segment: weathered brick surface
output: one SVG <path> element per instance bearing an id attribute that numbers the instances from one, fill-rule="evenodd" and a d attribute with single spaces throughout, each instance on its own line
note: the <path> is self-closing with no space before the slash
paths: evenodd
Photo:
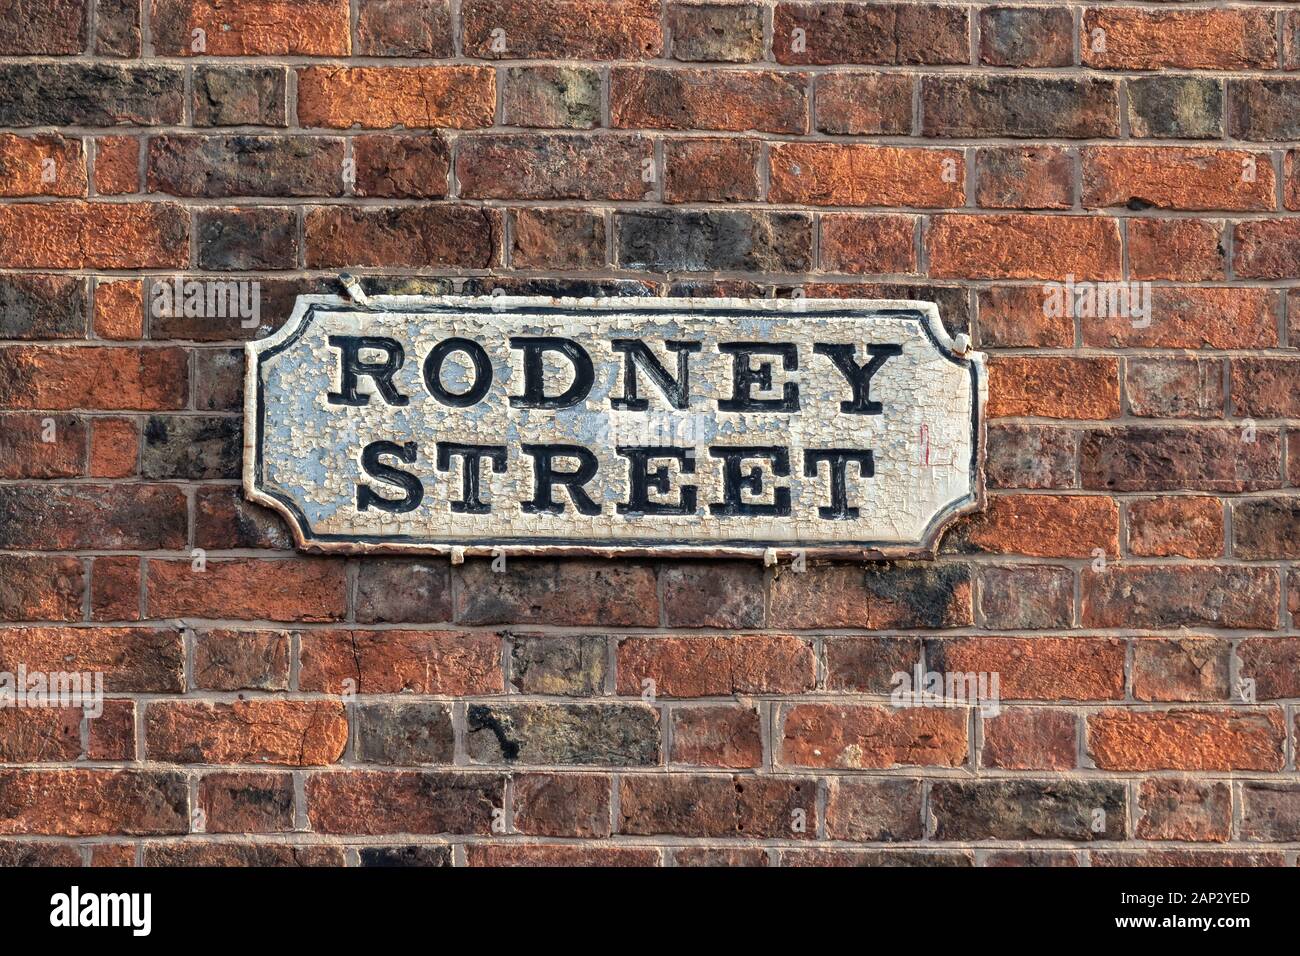
<path id="1" fill-rule="evenodd" d="M 957 3 L 923 0 L 0 0 L 0 596 L 0 669 L 100 671 L 108 698 L 99 718 L 75 707 L 0 711 L 0 865 L 722 866 L 885 865 L 1278 865 L 1295 862 L 1300 806 L 1293 783 L 1300 694 L 1300 358 L 1300 16 L 1280 3 Z M 343 269 L 377 292 L 920 298 L 990 356 L 983 505 L 947 532 L 933 558 L 862 563 L 659 559 L 470 559 L 298 555 L 287 523 L 241 494 L 244 342 L 280 329 L 299 293 L 335 293 Z M 155 285 L 173 278 L 258 281 L 259 322 L 154 310 Z M 997 677 L 998 706 L 917 707 L 895 694 L 929 672 L 952 682 Z M 1066 282 L 1124 282 L 1151 311 L 1096 310 L 1115 287 L 1063 310 L 1059 293 Z"/>

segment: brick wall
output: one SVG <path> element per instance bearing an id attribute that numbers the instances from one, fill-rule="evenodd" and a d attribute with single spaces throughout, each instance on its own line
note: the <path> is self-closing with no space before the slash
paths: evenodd
<path id="1" fill-rule="evenodd" d="M 1300 71 L 1300 14 L 1288 3 L 890 3 L 586 0 L 144 0 L 0 0 L 0 619 L 0 669 L 104 671 L 110 701 L 94 721 L 77 710 L 0 709 L 0 863 L 770 863 L 1295 863 L 1300 817 L 1294 760 L 1300 656 L 1296 633 L 1300 375 L 1287 322 L 1300 308 Z M 279 519 L 241 500 L 241 342 L 279 326 L 298 292 L 334 291 L 342 268 L 376 291 L 857 296 L 926 298 L 990 355 L 988 510 L 952 529 L 934 562 L 810 565 L 805 572 L 738 562 L 510 560 L 504 574 L 477 560 L 329 559 L 296 555 Z M 177 275 L 260 280 L 263 323 L 151 314 L 152 281 Z M 916 667 L 1000 675 L 1002 711 L 890 707 L 891 675 Z M 1048 282 L 1150 281 L 1150 321 L 1052 309 Z"/>

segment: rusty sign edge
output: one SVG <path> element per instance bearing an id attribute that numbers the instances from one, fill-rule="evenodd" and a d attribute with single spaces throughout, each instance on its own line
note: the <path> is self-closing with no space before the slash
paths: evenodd
<path id="1" fill-rule="evenodd" d="M 457 564 L 467 556 L 653 558 L 761 558 L 768 564 L 797 555 L 817 559 L 879 560 L 935 557 L 943 532 L 961 516 L 981 510 L 985 502 L 987 369 L 985 354 L 966 344 L 965 350 L 943 325 L 936 303 L 921 300 L 700 297 L 601 297 L 406 295 L 374 295 L 361 299 L 329 294 L 298 295 L 288 321 L 272 335 L 245 343 L 245 372 L 243 438 L 243 490 L 248 500 L 277 512 L 290 528 L 296 550 L 319 554 L 374 555 L 423 555 L 448 557 Z M 309 536 L 294 508 L 257 486 L 260 393 L 259 357 L 293 338 L 316 306 L 346 308 L 351 311 L 381 313 L 442 307 L 487 309 L 538 308 L 606 311 L 633 308 L 663 311 L 738 309 L 783 314 L 854 311 L 866 313 L 901 311 L 920 313 L 924 331 L 947 360 L 970 369 L 973 377 L 972 489 L 965 501 L 958 499 L 935 514 L 920 542 L 869 548 L 854 546 L 715 546 L 665 543 L 651 546 L 548 544 L 498 544 L 466 545 L 393 541 L 324 540 Z"/>

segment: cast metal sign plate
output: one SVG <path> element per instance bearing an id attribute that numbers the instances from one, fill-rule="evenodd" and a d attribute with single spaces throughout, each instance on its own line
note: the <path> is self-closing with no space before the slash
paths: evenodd
<path id="1" fill-rule="evenodd" d="M 358 302 L 333 296 L 303 296 L 283 329 L 247 346 L 244 484 L 248 497 L 283 514 L 303 549 L 340 552 L 523 553 L 779 555 L 796 552 L 877 558 L 932 553 L 944 524 L 981 504 L 982 417 L 986 386 L 984 357 L 946 334 L 934 304 L 911 301 L 379 296 Z"/>

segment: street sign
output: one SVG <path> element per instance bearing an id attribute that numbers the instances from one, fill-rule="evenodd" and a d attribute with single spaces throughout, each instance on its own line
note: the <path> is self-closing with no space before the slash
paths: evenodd
<path id="1" fill-rule="evenodd" d="M 244 486 L 249 498 L 282 513 L 301 547 L 321 552 L 507 553 L 826 555 L 885 557 L 931 553 L 945 524 L 982 502 L 984 357 L 945 332 L 933 303 L 865 300 L 476 297 L 382 296 L 361 299 L 303 295 L 287 324 L 271 337 L 247 344 Z"/>

